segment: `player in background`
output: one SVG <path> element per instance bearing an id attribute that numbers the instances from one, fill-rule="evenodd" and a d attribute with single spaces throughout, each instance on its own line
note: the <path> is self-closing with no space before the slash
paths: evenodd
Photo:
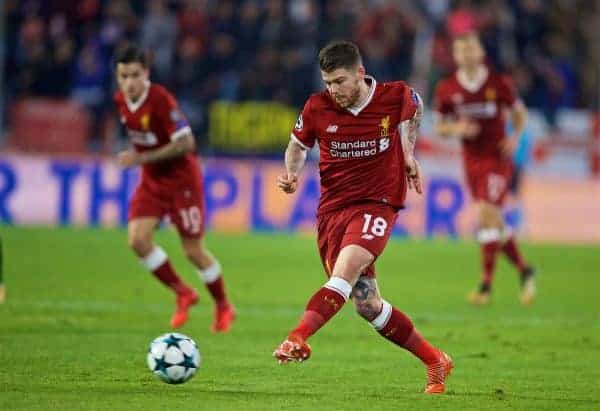
<path id="1" fill-rule="evenodd" d="M 276 349 L 274 355 L 281 364 L 308 359 L 312 351 L 306 340 L 323 326 L 351 299 L 359 315 L 371 324 L 381 336 L 412 353 L 425 364 L 427 372 L 426 393 L 441 393 L 445 391 L 445 381 L 452 368 L 452 359 L 423 338 L 406 315 L 382 299 L 375 276 L 375 261 L 383 251 L 391 233 L 398 212 L 403 206 L 408 186 L 421 194 L 421 171 L 413 152 L 423 111 L 421 98 L 403 82 L 379 83 L 372 77 L 366 75 L 358 48 L 350 42 L 333 42 L 319 52 L 319 63 L 326 90 L 309 97 L 293 131 L 285 155 L 286 173 L 278 178 L 278 187 L 287 193 L 295 192 L 309 149 L 318 143 L 320 151 L 319 161 L 321 190 L 317 216 L 318 230 L 318 245 L 322 262 L 329 279 L 310 299 L 299 323 Z"/>
<path id="2" fill-rule="evenodd" d="M 478 217 L 478 240 L 481 246 L 482 264 L 482 276 L 480 286 L 468 296 L 470 302 L 479 305 L 489 303 L 497 254 L 502 251 L 519 271 L 521 279 L 521 300 L 525 305 L 532 302 L 536 293 L 534 271 L 523 259 L 515 236 L 503 221 L 502 209 L 513 171 L 512 156 L 518 144 L 526 122 L 527 112 L 523 104 L 516 96 L 511 81 L 493 71 L 484 64 L 485 52 L 476 33 L 467 33 L 456 37 L 453 41 L 453 53 L 457 68 L 456 72 L 438 84 L 435 96 L 435 108 L 437 112 L 436 131 L 439 136 L 461 139 L 463 148 L 463 159 L 467 185 L 476 204 Z M 510 116 L 514 137 L 506 138 L 505 115 Z"/>
<path id="3" fill-rule="evenodd" d="M 119 89 L 114 98 L 120 120 L 126 129 L 134 148 L 118 153 L 118 163 L 124 167 L 142 166 L 141 180 L 135 191 L 130 204 L 128 227 L 128 243 L 145 267 L 160 281 L 176 293 L 177 308 L 171 320 L 171 327 L 176 328 L 181 326 L 188 320 L 188 309 L 199 300 L 196 291 L 184 283 L 172 266 L 165 251 L 153 242 L 153 233 L 164 216 L 168 216 L 178 231 L 185 254 L 192 264 L 197 267 L 199 276 L 215 301 L 215 318 L 211 329 L 215 332 L 227 332 L 235 316 L 234 309 L 227 299 L 219 261 L 203 246 L 204 220 L 204 202 L 200 169 L 194 153 L 195 143 L 191 129 L 172 95 L 162 86 L 150 82 L 146 55 L 136 47 L 128 47 L 119 51 L 116 57 L 116 77 Z"/>

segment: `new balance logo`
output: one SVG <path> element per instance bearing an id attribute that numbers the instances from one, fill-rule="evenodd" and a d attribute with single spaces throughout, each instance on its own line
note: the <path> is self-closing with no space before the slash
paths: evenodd
<path id="1" fill-rule="evenodd" d="M 326 132 L 331 133 L 336 133 L 338 129 L 338 126 L 336 125 L 331 124 L 327 127 Z"/>

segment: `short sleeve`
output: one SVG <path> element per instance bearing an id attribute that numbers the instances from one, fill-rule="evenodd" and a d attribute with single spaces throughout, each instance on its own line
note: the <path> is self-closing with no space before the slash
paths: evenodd
<path id="1" fill-rule="evenodd" d="M 311 106 L 311 98 L 306 103 L 291 133 L 291 138 L 304 148 L 309 149 L 313 147 L 317 138 L 314 123 L 314 119 Z"/>
<path id="2" fill-rule="evenodd" d="M 174 97 L 168 92 L 165 91 L 160 94 L 156 110 L 156 114 L 159 119 L 164 129 L 169 136 L 171 141 L 173 141 L 186 135 L 191 133 L 192 131 L 186 118 L 180 110 Z"/>
<path id="3" fill-rule="evenodd" d="M 499 102 L 505 106 L 511 107 L 516 103 L 517 97 L 513 82 L 509 77 L 505 76 L 499 76 L 498 93 L 498 98 Z"/>
<path id="4" fill-rule="evenodd" d="M 401 111 L 400 120 L 401 121 L 409 120 L 413 118 L 417 110 L 419 103 L 419 98 L 417 94 L 412 87 L 405 87 L 402 98 L 402 107 Z"/>
<path id="5" fill-rule="evenodd" d="M 448 93 L 445 90 L 443 83 L 439 82 L 435 90 L 433 106 L 434 107 L 434 111 L 443 115 L 451 114 L 453 111 L 453 106 L 449 99 Z"/>

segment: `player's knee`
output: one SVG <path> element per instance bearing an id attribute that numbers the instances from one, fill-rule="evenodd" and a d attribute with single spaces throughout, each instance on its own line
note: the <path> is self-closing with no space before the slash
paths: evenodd
<path id="1" fill-rule="evenodd" d="M 203 257 L 203 249 L 202 245 L 199 240 L 187 240 L 182 243 L 184 253 L 187 258 L 194 261 Z"/>
<path id="2" fill-rule="evenodd" d="M 134 232 L 129 235 L 128 240 L 128 244 L 131 249 L 137 254 L 142 257 L 146 255 L 152 251 L 152 239 L 150 235 L 145 235 L 144 233 Z"/>
<path id="3" fill-rule="evenodd" d="M 349 245 L 341 251 L 333 270 L 333 276 L 340 277 L 345 279 L 353 285 L 363 271 L 374 262 L 374 256 L 367 250 L 359 246 Z"/>
<path id="4" fill-rule="evenodd" d="M 484 228 L 489 228 L 498 226 L 501 222 L 502 219 L 500 210 L 492 204 L 485 203 L 481 203 L 479 207 L 479 219 L 480 225 Z"/>

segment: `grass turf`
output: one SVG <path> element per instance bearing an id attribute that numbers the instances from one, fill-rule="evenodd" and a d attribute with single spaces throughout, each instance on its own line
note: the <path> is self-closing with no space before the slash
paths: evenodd
<path id="1" fill-rule="evenodd" d="M 378 282 L 385 298 L 410 315 L 423 334 L 453 356 L 456 367 L 449 381 L 447 395 L 433 397 L 423 396 L 424 368 L 412 356 L 381 338 L 348 306 L 311 340 L 314 356 L 306 363 L 279 367 L 270 355 L 299 317 L 308 298 L 325 281 L 313 238 L 282 235 L 208 235 L 207 243 L 222 262 L 229 292 L 238 310 L 238 319 L 231 334 L 214 336 L 208 330 L 212 317 L 212 307 L 205 291 L 189 322 L 181 331 L 198 341 L 202 356 L 201 370 L 192 381 L 176 387 L 160 383 L 145 366 L 146 347 L 153 338 L 167 331 L 173 303 L 172 295 L 145 272 L 127 248 L 124 230 L 21 228 L 0 226 L 4 249 L 7 302 L 0 306 L 0 410 L 149 410 L 390 409 L 599 409 L 600 303 L 598 298 L 600 257 L 597 247 L 525 246 L 526 255 L 538 267 L 540 298 L 532 307 L 519 306 L 517 278 L 512 268 L 504 262 L 499 263 L 492 306 L 477 309 L 466 304 L 464 296 L 478 279 L 479 256 L 476 244 L 445 241 L 391 241 L 378 264 Z M 181 275 L 201 290 L 199 280 L 181 253 L 175 233 L 161 230 L 156 240 L 165 247 Z"/>

